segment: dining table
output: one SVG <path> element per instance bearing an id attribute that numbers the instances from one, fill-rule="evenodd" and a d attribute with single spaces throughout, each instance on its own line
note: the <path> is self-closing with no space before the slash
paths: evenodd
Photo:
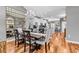
<path id="1" fill-rule="evenodd" d="M 46 38 L 46 34 L 42 34 L 42 33 L 34 33 L 34 32 L 30 32 L 30 37 L 29 38 L 35 38 L 36 48 L 38 45 L 45 45 L 46 42 L 45 41 L 47 41 L 45 39 Z M 30 42 L 31 42 L 29 46 L 30 46 L 29 48 L 31 50 L 31 43 L 32 43 L 31 39 L 30 39 Z M 41 40 L 42 38 L 44 38 L 44 40 L 43 41 L 38 41 Z M 26 36 L 27 36 L 27 35 Z M 41 38 L 41 39 L 40 38 Z"/>
<path id="2" fill-rule="evenodd" d="M 42 37 L 46 37 L 46 34 L 38 33 L 31 32 L 30 35 L 33 37 L 38 38 Z"/>

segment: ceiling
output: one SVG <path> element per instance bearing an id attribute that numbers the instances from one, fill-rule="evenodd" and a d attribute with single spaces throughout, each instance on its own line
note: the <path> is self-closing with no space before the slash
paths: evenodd
<path id="1" fill-rule="evenodd" d="M 66 8 L 65 6 L 25 6 L 25 9 L 26 7 L 28 14 L 30 12 L 31 15 L 42 17 L 47 18 L 60 18 L 65 16 L 67 14 L 65 13 L 66 11 L 65 12 Z"/>

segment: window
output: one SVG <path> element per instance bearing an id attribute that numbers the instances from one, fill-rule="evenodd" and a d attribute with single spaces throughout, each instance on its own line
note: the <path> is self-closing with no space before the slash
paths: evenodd
<path id="1" fill-rule="evenodd" d="M 25 15 L 23 11 L 21 11 L 8 7 L 6 7 L 6 13 L 12 16 L 20 18 L 25 18 Z"/>

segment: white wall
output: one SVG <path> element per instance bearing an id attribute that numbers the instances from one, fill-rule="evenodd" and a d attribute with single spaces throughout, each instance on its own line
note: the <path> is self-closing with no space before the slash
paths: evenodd
<path id="1" fill-rule="evenodd" d="M 2 40 L 6 39 L 6 33 L 5 20 L 5 7 L 1 7 L 0 5 L 0 40 Z"/>
<path id="2" fill-rule="evenodd" d="M 67 39 L 73 41 L 78 41 L 79 43 L 79 6 L 74 6 L 70 7 L 67 7 L 67 11 L 66 9 L 67 13 Z"/>

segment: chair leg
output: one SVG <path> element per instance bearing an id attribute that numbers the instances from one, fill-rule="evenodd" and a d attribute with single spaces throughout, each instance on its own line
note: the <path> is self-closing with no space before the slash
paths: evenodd
<path id="1" fill-rule="evenodd" d="M 24 42 L 24 52 L 26 52 L 26 42 Z"/>
<path id="2" fill-rule="evenodd" d="M 45 53 L 47 53 L 47 42 L 45 42 Z"/>
<path id="3" fill-rule="evenodd" d="M 29 40 L 29 44 L 30 42 L 29 47 L 29 53 L 31 53 L 31 40 Z"/>
<path id="4" fill-rule="evenodd" d="M 16 45 L 16 39 L 15 41 L 15 47 Z"/>
<path id="5" fill-rule="evenodd" d="M 48 48 L 50 51 L 50 43 L 48 43 Z"/>
<path id="6" fill-rule="evenodd" d="M 19 39 L 18 41 L 18 48 L 19 46 Z"/>

